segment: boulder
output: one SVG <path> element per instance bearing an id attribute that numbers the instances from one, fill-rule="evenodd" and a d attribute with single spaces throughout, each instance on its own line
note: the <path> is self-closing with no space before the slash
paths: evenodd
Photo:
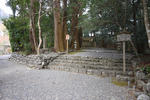
<path id="1" fill-rule="evenodd" d="M 138 96 L 137 100 L 150 100 L 150 97 L 145 94 L 142 94 Z"/>
<path id="2" fill-rule="evenodd" d="M 139 92 L 135 91 L 135 93 L 134 93 L 136 98 L 140 95 L 145 93 L 143 92 L 141 92 L 137 91 Z"/>

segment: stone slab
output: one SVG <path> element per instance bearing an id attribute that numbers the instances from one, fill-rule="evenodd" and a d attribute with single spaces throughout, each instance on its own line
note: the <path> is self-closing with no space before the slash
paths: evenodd
<path id="1" fill-rule="evenodd" d="M 79 73 L 86 74 L 87 74 L 87 69 L 79 69 Z"/>
<path id="2" fill-rule="evenodd" d="M 79 73 L 79 69 L 75 68 L 70 68 L 71 73 L 72 72 Z"/>
<path id="3" fill-rule="evenodd" d="M 99 75 L 97 76 L 102 75 L 102 71 L 100 70 L 95 70 L 93 74 L 94 75 Z"/>
<path id="4" fill-rule="evenodd" d="M 90 69 L 88 69 L 87 72 L 88 75 L 93 75 L 94 71 Z"/>

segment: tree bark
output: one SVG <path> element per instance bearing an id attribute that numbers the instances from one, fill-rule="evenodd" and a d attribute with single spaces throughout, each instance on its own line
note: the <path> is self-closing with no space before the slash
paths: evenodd
<path id="1" fill-rule="evenodd" d="M 148 44 L 150 49 L 150 26 L 148 12 L 148 8 L 146 0 L 142 0 L 144 12 L 144 19 L 146 31 L 148 39 Z"/>
<path id="2" fill-rule="evenodd" d="M 60 13 L 60 0 L 54 0 L 53 9 L 54 7 L 54 35 L 55 33 L 54 40 L 55 38 L 54 43 L 54 50 L 57 52 L 63 52 L 64 50 L 62 38 L 61 30 L 61 26 Z"/>
<path id="3" fill-rule="evenodd" d="M 79 46 L 79 30 L 77 26 L 78 26 L 78 18 L 79 10 L 79 6 L 77 6 L 78 2 L 78 0 L 75 0 L 71 2 L 77 5 L 73 6 L 73 11 L 72 15 L 73 15 L 75 16 L 72 16 L 71 23 L 71 34 L 72 38 L 70 46 L 73 50 L 74 47 L 74 43 L 76 40 L 77 44 L 77 51 L 80 47 Z"/>
<path id="4" fill-rule="evenodd" d="M 32 50 L 33 51 L 35 51 L 34 43 L 32 33 L 32 23 L 30 19 L 30 21 L 29 34 L 29 38 Z"/>
<path id="5" fill-rule="evenodd" d="M 82 45 L 82 27 L 80 27 L 79 30 L 79 46 L 81 49 Z"/>
<path id="6" fill-rule="evenodd" d="M 40 53 L 40 49 L 42 42 L 42 38 L 41 27 L 40 23 L 41 19 L 41 2 L 39 1 L 40 6 L 38 14 L 38 22 L 39 34 L 39 44 L 37 50 L 37 55 L 41 54 Z"/>
<path id="7" fill-rule="evenodd" d="M 32 46 L 32 50 L 37 50 L 37 44 L 36 31 L 35 19 L 36 17 L 35 12 L 36 14 L 36 9 L 35 4 L 36 0 L 31 0 L 30 2 L 31 6 L 30 11 L 30 41 Z M 34 43 L 34 47 L 33 49 L 33 45 Z M 32 40 L 33 38 L 33 42 Z"/>
<path id="8" fill-rule="evenodd" d="M 134 26 L 133 30 L 135 39 L 135 43 L 138 51 L 139 51 L 138 48 L 137 37 L 138 39 L 137 34 L 137 29 L 136 24 L 137 26 L 137 20 L 136 16 L 137 12 L 137 6 L 135 2 L 135 0 L 132 1 L 133 5 L 133 26 Z"/>
<path id="9" fill-rule="evenodd" d="M 67 46 L 66 43 L 67 45 L 66 41 L 67 43 L 66 39 L 66 35 L 68 31 L 67 30 L 67 9 L 66 11 L 67 5 L 67 0 L 63 0 L 63 10 L 62 23 L 62 37 L 64 49 L 66 50 Z"/>

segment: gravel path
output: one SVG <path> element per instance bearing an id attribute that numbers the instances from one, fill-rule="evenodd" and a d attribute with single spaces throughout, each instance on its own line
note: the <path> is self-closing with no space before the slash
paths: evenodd
<path id="1" fill-rule="evenodd" d="M 127 90 L 127 88 L 123 87 L 119 87 L 112 84 L 111 82 L 111 78 L 103 78 L 89 75 L 74 73 L 60 71 L 48 70 L 37 70 L 28 68 L 25 66 L 7 60 L 9 56 L 0 56 L 0 100 L 126 100 Z"/>
<path id="2" fill-rule="evenodd" d="M 85 56 L 94 57 L 109 58 L 118 59 L 122 59 L 123 58 L 123 54 L 122 53 L 118 53 L 118 51 L 116 50 L 105 49 L 99 48 L 90 48 L 86 49 L 82 49 L 81 52 L 75 53 L 76 54 L 71 54 L 71 56 Z M 128 59 L 132 57 L 134 55 L 128 54 L 130 53 L 126 53 L 126 59 Z"/>

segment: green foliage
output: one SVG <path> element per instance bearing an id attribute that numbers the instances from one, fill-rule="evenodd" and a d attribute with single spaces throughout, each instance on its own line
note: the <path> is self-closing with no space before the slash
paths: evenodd
<path id="1" fill-rule="evenodd" d="M 100 45 L 102 44 L 107 45 L 107 44 L 112 45 L 116 44 L 116 35 L 124 30 L 125 30 L 131 33 L 133 42 L 134 42 L 136 47 L 140 49 L 144 49 L 147 45 L 147 38 L 143 19 L 143 15 L 141 12 L 142 6 L 139 1 L 140 0 L 134 0 L 134 2 L 127 0 L 127 2 L 119 0 L 78 0 L 78 4 L 76 0 L 68 0 L 68 4 L 66 8 L 64 9 L 60 9 L 62 15 L 63 10 L 67 10 L 67 18 L 68 30 L 68 34 L 71 33 L 71 27 L 72 17 L 75 16 L 73 11 L 75 7 L 80 6 L 79 9 L 79 23 L 76 27 L 82 27 L 83 31 L 83 36 L 88 37 L 89 33 L 93 33 L 95 37 L 96 42 Z M 29 41 L 29 19 L 31 11 L 30 12 L 31 7 L 30 0 L 8 0 L 7 5 L 12 9 L 13 13 L 13 17 L 4 20 L 5 25 L 9 31 L 10 41 L 12 49 L 12 51 L 22 51 L 29 52 L 31 51 L 31 47 Z M 53 0 L 43 0 L 42 7 L 41 27 L 42 31 L 42 37 L 46 37 L 48 48 L 53 46 L 54 44 L 54 20 L 53 16 L 52 9 Z M 36 9 L 34 10 L 38 11 L 39 7 L 38 1 L 36 1 L 35 5 L 34 5 Z M 36 29 L 37 37 L 38 39 L 38 28 L 36 24 Z M 37 16 L 38 15 L 34 14 L 36 18 L 35 22 L 37 23 Z M 148 2 L 148 6 L 150 6 L 150 2 Z M 135 14 L 136 18 L 133 18 L 134 14 Z M 16 17 L 16 12 L 18 12 L 18 14 Z M 133 25 L 135 21 L 136 25 Z M 126 15 L 125 12 L 125 7 L 126 9 Z M 136 10 L 136 13 L 133 11 Z"/>
<path id="2" fill-rule="evenodd" d="M 142 70 L 145 74 L 149 74 L 150 72 L 150 65 L 148 65 L 150 64 L 146 65 L 141 68 Z"/>
<path id="3" fill-rule="evenodd" d="M 25 43 L 24 45 L 24 49 L 27 54 L 31 53 L 32 51 L 31 44 L 29 43 Z"/>
<path id="4" fill-rule="evenodd" d="M 48 14 L 47 16 L 43 16 L 41 19 L 41 23 L 42 33 L 43 37 L 46 37 L 48 49 L 49 48 L 54 46 L 54 21 L 53 14 Z"/>
<path id="5" fill-rule="evenodd" d="M 9 17 L 9 19 L 8 19 L 3 20 L 3 22 L 9 32 L 9 36 L 10 40 L 11 48 L 13 52 L 18 51 L 27 51 L 29 53 L 30 50 L 31 52 L 31 46 L 29 46 L 29 31 L 28 24 L 29 20 L 28 18 L 18 17 L 13 18 L 15 17 Z"/>

